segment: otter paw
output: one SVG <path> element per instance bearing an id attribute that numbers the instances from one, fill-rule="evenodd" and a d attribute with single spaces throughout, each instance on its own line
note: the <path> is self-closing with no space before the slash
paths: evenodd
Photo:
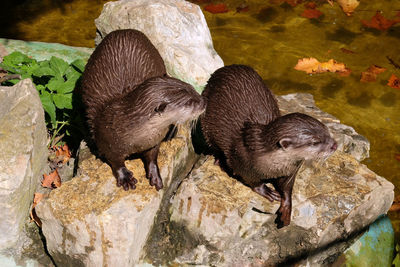
<path id="1" fill-rule="evenodd" d="M 149 178 L 150 182 L 151 187 L 152 186 L 155 186 L 157 191 L 158 191 L 163 188 L 163 183 L 161 178 L 159 177 L 157 177 L 153 176 Z"/>
<path id="2" fill-rule="evenodd" d="M 128 168 L 122 167 L 116 171 L 117 186 L 119 187 L 122 186 L 125 191 L 128 191 L 131 187 L 131 189 L 135 189 L 136 188 L 135 183 L 136 185 L 137 181 L 133 176 L 132 172 L 127 169 Z"/>
<path id="3" fill-rule="evenodd" d="M 291 208 L 286 206 L 281 206 L 276 213 L 277 215 L 277 219 L 276 217 L 275 222 L 277 225 L 277 229 L 281 228 L 290 224 L 291 214 Z"/>
<path id="4" fill-rule="evenodd" d="M 281 200 L 281 196 L 280 195 L 277 191 L 270 188 L 264 184 L 260 184 L 262 185 L 253 188 L 253 192 L 254 191 L 262 196 L 266 198 L 271 202 L 275 201 L 273 200 L 279 201 Z"/>

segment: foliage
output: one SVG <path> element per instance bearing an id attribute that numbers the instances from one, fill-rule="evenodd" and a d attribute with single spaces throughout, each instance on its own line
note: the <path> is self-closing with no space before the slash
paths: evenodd
<path id="1" fill-rule="evenodd" d="M 44 109 L 46 113 L 46 123 L 52 137 L 52 142 L 57 135 L 65 134 L 70 137 L 70 128 L 82 130 L 82 119 L 79 112 L 74 112 L 73 107 L 81 105 L 74 98 L 73 92 L 82 74 L 85 64 L 83 60 L 79 59 L 69 64 L 62 59 L 53 56 L 49 60 L 37 61 L 20 52 L 14 52 L 9 55 L 5 56 L 2 63 L 0 63 L 0 67 L 10 74 L 19 74 L 22 79 L 30 78 L 36 86 Z M 19 82 L 19 78 L 3 82 L 3 85 L 13 85 Z M 48 145 L 55 145 L 51 143 Z"/>

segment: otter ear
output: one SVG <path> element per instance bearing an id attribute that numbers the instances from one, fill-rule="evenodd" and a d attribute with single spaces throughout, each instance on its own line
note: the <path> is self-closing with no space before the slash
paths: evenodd
<path id="1" fill-rule="evenodd" d="M 160 113 L 164 111 L 167 105 L 167 104 L 168 103 L 164 102 L 162 103 L 155 108 L 155 112 Z"/>
<path id="2" fill-rule="evenodd" d="M 292 143 L 291 139 L 287 138 L 281 138 L 283 139 L 279 140 L 279 144 L 280 146 L 283 150 L 287 150 L 288 148 Z"/>

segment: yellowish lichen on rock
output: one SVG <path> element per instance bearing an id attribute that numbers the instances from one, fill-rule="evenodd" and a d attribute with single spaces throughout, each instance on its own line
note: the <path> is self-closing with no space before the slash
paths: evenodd
<path id="1" fill-rule="evenodd" d="M 140 159 L 128 160 L 125 163 L 128 169 L 133 172 L 134 177 L 138 180 L 135 190 L 126 191 L 116 185 L 116 180 L 108 164 L 97 158 L 93 154 L 87 159 L 83 160 L 80 166 L 81 175 L 65 183 L 59 188 L 52 191 L 49 197 L 46 201 L 50 201 L 53 213 L 59 219 L 66 225 L 77 219 L 82 220 L 86 215 L 91 213 L 100 214 L 122 198 L 125 198 L 135 202 L 135 206 L 138 211 L 142 210 L 144 206 L 160 193 L 156 191 L 155 187 L 150 186 L 148 179 L 146 178 L 143 164 Z M 164 168 L 168 169 L 167 173 L 170 177 L 170 165 L 186 145 L 186 141 L 190 133 L 188 129 L 184 127 L 178 127 L 177 137 L 161 144 L 158 160 L 160 171 Z M 169 183 L 168 177 L 163 177 L 164 186 Z"/>

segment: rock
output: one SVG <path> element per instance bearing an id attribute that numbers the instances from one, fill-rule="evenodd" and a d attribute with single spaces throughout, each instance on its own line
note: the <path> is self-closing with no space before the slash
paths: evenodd
<path id="1" fill-rule="evenodd" d="M 44 113 L 38 93 L 31 80 L 26 79 L 11 87 L 0 86 L 0 214 L 5 215 L 0 222 L 0 254 L 5 254 L 13 256 L 20 256 L 22 252 L 25 237 L 24 226 L 29 217 L 29 209 L 33 199 L 34 191 L 41 180 L 42 174 L 47 162 L 47 132 L 44 119 Z"/>
<path id="2" fill-rule="evenodd" d="M 125 29 L 130 28 L 139 30 L 145 33 L 158 50 L 165 62 L 168 74 L 191 84 L 200 92 L 202 88 L 206 83 L 211 73 L 223 66 L 223 62 L 214 49 L 210 33 L 203 14 L 199 6 L 183 0 L 137 0 L 135 1 L 118 1 L 106 3 L 100 16 L 95 21 L 98 32 L 96 39 L 96 45 L 107 34 L 116 29 Z"/>
<path id="3" fill-rule="evenodd" d="M 5 47 L 7 54 L 9 54 L 15 51 L 18 51 L 27 55 L 39 61 L 46 60 L 50 59 L 53 56 L 59 57 L 69 63 L 73 62 L 74 60 L 79 59 L 87 60 L 94 49 L 92 48 L 77 47 L 73 47 L 61 44 L 55 43 L 33 42 L 31 41 L 27 42 L 20 40 L 16 40 L 0 38 L 0 47 L 1 45 Z M 2 54 L 2 49 L 0 48 L 0 58 Z"/>
<path id="4" fill-rule="evenodd" d="M 170 196 L 184 177 L 188 174 L 196 159 L 190 140 L 190 133 L 187 128 L 180 128 L 176 137 L 170 141 L 162 143 L 158 160 L 161 175 L 165 188 L 158 192 L 149 183 L 145 176 L 144 168 L 140 159 L 126 161 L 127 168 L 133 171 L 134 175 L 138 180 L 137 189 L 126 191 L 116 186 L 116 181 L 108 165 L 81 148 L 78 176 L 65 183 L 59 188 L 52 191 L 49 197 L 38 204 L 36 211 L 42 222 L 42 228 L 47 244 L 47 249 L 58 266 L 132 266 L 138 262 L 142 254 L 142 249 L 147 239 L 157 212 L 162 201 L 169 201 Z"/>
<path id="5" fill-rule="evenodd" d="M 208 157 L 192 171 L 189 177 L 182 183 L 172 201 L 171 214 L 173 224 L 185 228 L 191 237 L 197 237 L 197 245 L 189 252 L 179 256 L 174 260 L 178 264 L 195 264 L 226 266 L 263 266 L 290 262 L 305 255 L 315 253 L 318 249 L 329 246 L 361 230 L 387 211 L 391 205 L 394 195 L 392 184 L 369 170 L 350 155 L 337 151 L 323 164 L 310 167 L 303 166 L 296 178 L 292 196 L 293 204 L 291 225 L 278 230 L 274 223 L 275 213 L 279 206 L 277 201 L 272 203 L 253 192 L 250 188 L 231 178 L 215 164 L 213 157 Z"/>
<path id="6" fill-rule="evenodd" d="M 282 114 L 297 112 L 305 113 L 318 119 L 327 125 L 333 137 L 338 142 L 338 150 L 342 151 L 351 155 L 359 161 L 361 161 L 369 157 L 370 142 L 366 138 L 360 135 L 351 127 L 340 123 L 338 119 L 331 115 L 321 110 L 316 106 L 312 94 L 298 93 L 296 94 L 290 94 L 282 96 L 277 96 L 278 103 Z"/>

